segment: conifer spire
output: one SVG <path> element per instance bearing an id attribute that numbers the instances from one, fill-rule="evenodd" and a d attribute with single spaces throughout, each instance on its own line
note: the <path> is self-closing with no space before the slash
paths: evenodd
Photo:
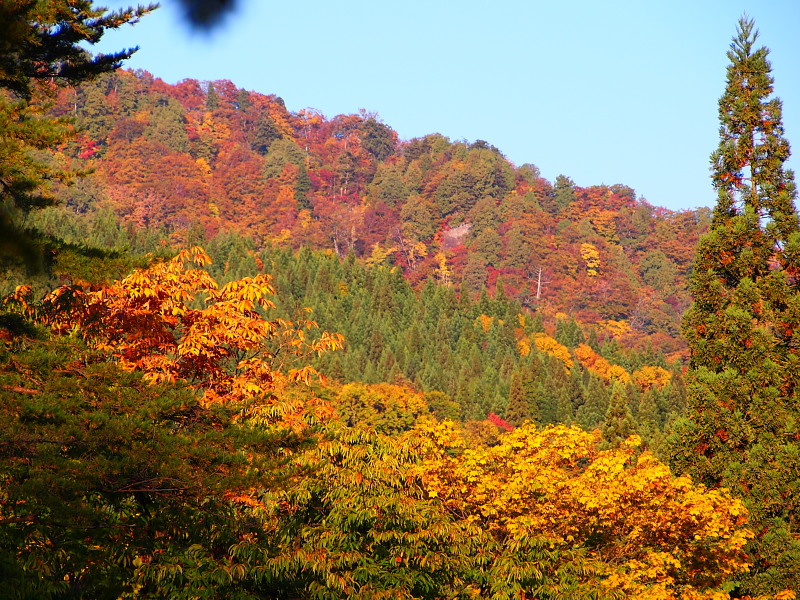
<path id="1" fill-rule="evenodd" d="M 691 285 L 694 303 L 684 316 L 683 329 L 691 354 L 687 416 L 669 441 L 672 466 L 711 487 L 725 487 L 742 496 L 750 512 L 751 528 L 758 532 L 749 549 L 754 567 L 738 584 L 739 593 L 756 595 L 800 588 L 800 542 L 791 536 L 792 524 L 800 519 L 800 485 L 795 474 L 800 470 L 800 408 L 796 392 L 800 375 L 800 231 L 794 203 L 796 192 L 793 173 L 782 168 L 789 155 L 789 144 L 783 137 L 780 100 L 772 97 L 773 83 L 767 48 L 754 46 L 758 35 L 752 20 L 742 17 L 730 48 L 725 92 L 719 102 L 720 144 L 711 156 L 712 183 L 719 196 L 709 232 L 699 242 Z"/>

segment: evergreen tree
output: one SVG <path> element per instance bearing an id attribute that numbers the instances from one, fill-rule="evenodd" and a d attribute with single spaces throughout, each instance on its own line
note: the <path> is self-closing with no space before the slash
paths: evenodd
<path id="1" fill-rule="evenodd" d="M 570 396 L 570 391 L 568 387 L 565 387 L 557 391 L 556 406 L 556 423 L 560 423 L 568 425 L 572 424 L 575 419 L 576 414 L 573 408 L 572 400 Z"/>
<path id="2" fill-rule="evenodd" d="M 574 348 L 585 341 L 583 333 L 574 318 L 570 317 L 569 318 L 559 319 L 556 320 L 555 338 L 558 342 L 570 348 Z"/>
<path id="3" fill-rule="evenodd" d="M 52 94 L 51 82 L 61 85 L 74 85 L 118 68 L 136 49 L 92 56 L 81 43 L 96 44 L 106 31 L 137 20 L 155 7 L 151 6 L 112 12 L 93 7 L 89 0 L 50 0 L 37 2 L 2 2 L 0 8 L 0 137 L 0 257 L 22 255 L 29 266 L 35 264 L 41 255 L 31 233 L 22 230 L 25 215 L 32 210 L 56 203 L 48 184 L 54 180 L 69 181 L 78 173 L 62 168 L 56 168 L 36 157 L 38 151 L 62 144 L 74 136 L 74 130 L 66 119 L 46 114 L 47 97 Z"/>
<path id="4" fill-rule="evenodd" d="M 512 377 L 507 407 L 505 413 L 505 420 L 515 426 L 519 426 L 525 421 L 531 418 L 527 395 L 523 379 L 523 374 L 519 371 L 515 371 Z"/>
<path id="5" fill-rule="evenodd" d="M 505 259 L 503 267 L 523 270 L 528 267 L 531 260 L 532 248 L 532 244 L 524 228 L 518 225 L 514 225 L 509 231 L 506 237 Z"/>
<path id="6" fill-rule="evenodd" d="M 499 261 L 500 253 L 502 249 L 502 239 L 495 229 L 484 229 L 477 234 L 473 245 L 473 249 L 484 265 L 499 266 Z"/>
<path id="7" fill-rule="evenodd" d="M 213 83 L 209 83 L 206 98 L 205 106 L 207 111 L 213 111 L 217 109 L 219 105 L 219 97 L 214 87 Z"/>
<path id="8" fill-rule="evenodd" d="M 541 312 L 537 311 L 533 319 L 532 323 L 529 330 L 533 333 L 541 333 L 545 332 L 545 329 Z"/>
<path id="9" fill-rule="evenodd" d="M 655 437 L 659 432 L 659 416 L 655 398 L 656 390 L 649 390 L 640 396 L 638 408 L 638 420 L 640 433 L 647 444 Z"/>
<path id="10" fill-rule="evenodd" d="M 620 385 L 614 385 L 608 407 L 602 427 L 602 436 L 604 441 L 601 445 L 602 448 L 611 448 L 619 446 L 621 443 L 636 432 L 637 428 L 628 406 L 624 387 Z"/>
<path id="11" fill-rule="evenodd" d="M 576 363 L 570 371 L 569 378 L 566 383 L 565 389 L 571 405 L 571 412 L 570 419 L 574 421 L 578 410 L 585 402 L 584 393 L 582 382 L 583 374 L 582 370 Z"/>
<path id="12" fill-rule="evenodd" d="M 396 135 L 391 128 L 380 122 L 374 117 L 371 116 L 363 122 L 359 132 L 362 148 L 371 154 L 377 161 L 383 161 L 394 152 L 394 148 L 396 141 Z"/>
<path id="13" fill-rule="evenodd" d="M 80 118 L 78 123 L 82 131 L 95 140 L 103 140 L 107 138 L 118 121 L 113 114 L 106 95 L 108 81 L 105 77 L 81 86 L 79 93 L 79 101 L 82 105 L 77 113 Z"/>
<path id="14" fill-rule="evenodd" d="M 159 97 L 150 115 L 150 122 L 143 132 L 144 137 L 150 141 L 162 144 L 167 148 L 178 153 L 188 153 L 190 144 L 186 128 L 185 111 L 179 102 L 171 98 Z"/>
<path id="15" fill-rule="evenodd" d="M 312 190 L 313 184 L 308 172 L 307 166 L 302 162 L 298 167 L 297 179 L 295 183 L 295 199 L 299 210 L 307 209 L 311 209 L 312 207 L 308 194 Z"/>
<path id="16" fill-rule="evenodd" d="M 676 425 L 668 450 L 673 467 L 712 487 L 726 487 L 744 497 L 756 536 L 749 546 L 753 568 L 737 582 L 737 594 L 771 594 L 784 589 L 800 589 L 800 542 L 795 536 L 800 513 L 800 408 L 796 390 L 800 372 L 800 234 L 794 203 L 796 190 L 792 172 L 782 168 L 789 155 L 789 145 L 783 137 L 780 100 L 771 98 L 773 83 L 767 48 L 755 48 L 757 33 L 751 20 L 742 18 L 728 54 L 727 86 L 719 104 L 721 144 L 711 157 L 713 187 L 719 192 L 710 232 L 700 240 L 691 285 L 694 303 L 684 318 L 683 329 L 691 351 L 686 420 Z"/>
<path id="17" fill-rule="evenodd" d="M 577 413 L 577 422 L 587 431 L 595 429 L 601 424 L 603 419 L 609 408 L 609 393 L 602 380 L 595 375 L 591 375 L 588 383 L 584 392 L 585 402 L 579 409 Z"/>
<path id="18" fill-rule="evenodd" d="M 283 138 L 281 134 L 273 120 L 266 114 L 260 116 L 251 139 L 250 144 L 251 149 L 262 155 L 266 155 L 273 141 Z M 214 88 L 210 86 L 209 93 Z"/>
<path id="19" fill-rule="evenodd" d="M 415 195 L 408 198 L 408 199 L 402 207 L 400 212 L 401 222 L 401 232 L 403 236 L 409 240 L 417 241 L 430 239 L 436 233 L 437 225 L 433 216 L 434 208 L 431 202 L 419 196 Z"/>
<path id="20" fill-rule="evenodd" d="M 98 43 L 107 29 L 116 29 L 127 23 L 134 23 L 143 15 L 154 9 L 157 5 L 109 12 L 106 8 L 95 8 L 90 0 L 47 0 L 38 2 L 5 2 L 0 5 L 0 37 L 4 41 L 0 55 L 0 87 L 9 90 L 19 97 L 30 100 L 39 81 L 55 81 L 60 84 L 76 85 L 99 74 L 116 70 L 137 48 L 94 56 L 87 52 L 81 42 Z"/>
<path id="21" fill-rule="evenodd" d="M 464 298 L 468 300 L 472 298 L 478 292 L 483 289 L 486 283 L 486 263 L 484 257 L 476 253 L 470 255 L 462 274 L 462 293 Z"/>
<path id="22" fill-rule="evenodd" d="M 571 178 L 564 175 L 558 175 L 555 181 L 554 190 L 554 195 L 552 203 L 555 212 L 560 212 L 576 200 L 575 191 L 575 185 Z"/>
<path id="23" fill-rule="evenodd" d="M 537 381 L 536 397 L 538 406 L 538 422 L 545 425 L 558 423 L 558 397 L 559 391 L 541 381 Z"/>

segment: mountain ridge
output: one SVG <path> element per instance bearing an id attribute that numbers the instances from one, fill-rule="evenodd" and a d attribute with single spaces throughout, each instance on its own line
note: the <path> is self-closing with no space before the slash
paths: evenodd
<path id="1" fill-rule="evenodd" d="M 415 288 L 430 278 L 475 296 L 485 287 L 493 294 L 499 278 L 507 295 L 535 311 L 568 313 L 584 324 L 622 323 L 632 335 L 679 353 L 679 320 L 689 301 L 686 285 L 697 240 L 708 226 L 709 210 L 672 211 L 652 206 L 623 184 L 578 187 L 564 174 L 551 183 L 532 165 L 514 166 L 490 143 L 451 141 L 438 133 L 404 141 L 374 114 L 364 112 L 327 118 L 311 110 L 288 112 L 279 96 L 243 91 L 229 81 L 201 82 L 189 79 L 171 86 L 143 71 L 122 70 L 72 90 L 62 90 L 52 110 L 56 114 L 73 116 L 82 131 L 73 144 L 61 150 L 62 159 L 87 161 L 95 173 L 75 187 L 60 189 L 64 210 L 93 216 L 109 211 L 126 226 L 165 231 L 173 244 L 186 244 L 192 231 L 209 240 L 222 231 L 233 231 L 253 238 L 257 248 L 268 246 L 330 250 L 341 256 L 351 252 L 364 263 L 398 265 Z"/>

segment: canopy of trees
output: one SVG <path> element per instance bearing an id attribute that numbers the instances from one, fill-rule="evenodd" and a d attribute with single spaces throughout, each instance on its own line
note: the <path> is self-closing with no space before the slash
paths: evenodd
<path id="1" fill-rule="evenodd" d="M 653 207 L 624 185 L 579 187 L 565 174 L 548 183 L 532 164 L 516 167 L 488 142 L 452 141 L 438 134 L 404 142 L 373 113 L 325 117 L 312 111 L 288 112 L 280 98 L 247 92 L 226 81 L 165 83 L 146 73 L 117 70 L 130 51 L 95 59 L 78 45 L 137 18 L 153 7 L 108 13 L 82 1 L 7 2 L 0 9 L 0 175 L 4 253 L 0 314 L 0 579 L 3 597 L 22 599 L 487 599 L 791 600 L 798 588 L 797 494 L 798 226 L 793 175 L 782 167 L 788 155 L 765 49 L 756 49 L 753 23 L 743 18 L 731 49 L 726 92 L 720 102 L 721 142 L 712 159 L 717 209 L 675 213 Z M 47 268 L 37 275 L 24 273 L 24 254 L 46 256 Z"/>

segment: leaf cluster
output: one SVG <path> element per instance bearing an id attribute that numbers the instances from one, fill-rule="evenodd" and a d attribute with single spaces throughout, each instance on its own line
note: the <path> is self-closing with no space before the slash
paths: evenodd
<path id="1" fill-rule="evenodd" d="M 623 590 L 626 597 L 715 598 L 726 577 L 748 568 L 742 549 L 753 533 L 743 527 L 747 512 L 742 503 L 724 492 L 693 485 L 687 477 L 675 478 L 666 466 L 647 453 L 635 454 L 639 439 L 633 436 L 620 447 L 600 451 L 600 435 L 561 425 L 540 430 L 528 424 L 502 436 L 498 444 L 490 447 L 470 447 L 449 423 L 423 425 L 421 443 L 425 451 L 423 462 L 416 468 L 430 497 L 438 498 L 458 518 L 478 524 L 506 544 L 534 537 L 547 540 L 551 547 L 568 551 L 583 548 L 597 572 L 580 583 L 601 590 Z"/>

